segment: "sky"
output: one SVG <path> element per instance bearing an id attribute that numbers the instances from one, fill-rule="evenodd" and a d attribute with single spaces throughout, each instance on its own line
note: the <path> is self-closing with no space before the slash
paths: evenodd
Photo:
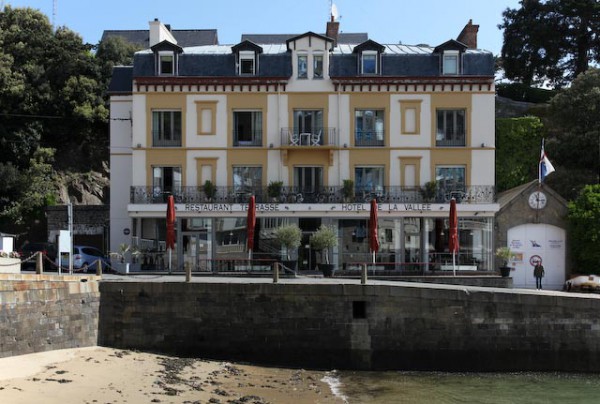
<path id="1" fill-rule="evenodd" d="M 218 29 L 219 44 L 239 44 L 242 33 L 265 34 L 300 34 L 310 31 L 323 34 L 330 15 L 330 0 L 171 0 L 167 1 L 147 0 L 0 0 L 0 6 L 29 7 L 40 10 L 57 26 L 65 26 L 81 35 L 85 43 L 98 44 L 104 30 L 148 29 L 148 22 L 156 18 L 175 29 Z M 407 45 L 426 44 L 436 46 L 450 39 L 455 39 L 470 19 L 479 26 L 478 47 L 500 54 L 502 43 L 502 31 L 496 27 L 502 22 L 502 12 L 507 8 L 519 8 L 519 0 L 337 0 L 333 2 L 338 9 L 341 32 L 366 32 L 372 40 L 382 44 L 402 43 Z"/>

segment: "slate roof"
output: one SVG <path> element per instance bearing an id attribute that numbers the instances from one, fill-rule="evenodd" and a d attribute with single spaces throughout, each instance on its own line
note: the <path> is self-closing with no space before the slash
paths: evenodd
<path id="1" fill-rule="evenodd" d="M 186 47 L 218 44 L 218 37 L 216 29 L 196 29 L 194 30 L 171 30 L 171 32 L 177 41 L 179 46 Z M 129 42 L 137 45 L 145 49 L 149 48 L 149 30 L 104 30 L 101 40 L 102 41 L 109 37 L 113 37 L 117 36 L 122 38 Z"/>
<path id="2" fill-rule="evenodd" d="M 108 89 L 108 95 L 129 94 L 132 92 L 133 86 L 133 66 L 114 66 L 112 76 Z"/>
<path id="3" fill-rule="evenodd" d="M 284 44 L 291 38 L 297 37 L 303 34 L 242 34 L 241 41 L 248 40 L 260 45 L 267 44 Z M 337 43 L 340 44 L 358 44 L 368 40 L 368 33 L 339 33 Z M 318 35 L 327 36 L 324 34 L 320 34 Z"/>

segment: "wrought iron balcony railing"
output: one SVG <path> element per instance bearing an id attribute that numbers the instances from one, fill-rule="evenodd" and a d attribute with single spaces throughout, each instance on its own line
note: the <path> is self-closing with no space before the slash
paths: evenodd
<path id="1" fill-rule="evenodd" d="M 284 147 L 309 147 L 332 146 L 337 146 L 338 144 L 337 133 L 335 128 L 321 127 L 323 128 L 316 128 L 312 130 L 301 131 L 297 128 L 290 128 L 281 128 L 281 145 Z"/>
<path id="2" fill-rule="evenodd" d="M 455 135 L 452 137 L 446 137 L 442 134 L 438 134 L 436 140 L 436 147 L 466 147 L 466 138 L 464 134 L 460 135 Z"/>
<path id="3" fill-rule="evenodd" d="M 355 147 L 381 147 L 385 146 L 385 136 L 384 131 L 356 131 L 355 136 Z"/>
<path id="4" fill-rule="evenodd" d="M 159 131 L 153 131 L 152 134 L 153 134 L 152 145 L 154 147 L 182 147 L 182 140 L 181 133 L 178 133 L 167 136 L 166 134 Z"/>
<path id="5" fill-rule="evenodd" d="M 160 204 L 165 203 L 168 195 L 173 194 L 177 203 L 248 203 L 250 195 L 255 195 L 257 203 L 295 203 L 308 204 L 331 203 L 368 203 L 374 198 L 383 203 L 448 203 L 453 196 L 458 203 L 479 204 L 493 203 L 496 199 L 494 186 L 466 186 L 454 188 L 446 187 L 433 190 L 422 187 L 410 187 L 396 186 L 382 187 L 376 190 L 354 189 L 352 193 L 344 194 L 344 189 L 340 186 L 309 188 L 289 186 L 284 186 L 277 195 L 269 194 L 266 187 L 243 189 L 232 187 L 216 187 L 215 195 L 207 195 L 202 187 L 181 187 L 167 190 L 156 187 L 138 186 L 131 186 L 130 202 L 134 204 Z"/>
<path id="6" fill-rule="evenodd" d="M 233 146 L 238 147 L 262 147 L 262 130 L 257 129 L 249 132 L 247 131 L 243 131 L 233 130 Z"/>

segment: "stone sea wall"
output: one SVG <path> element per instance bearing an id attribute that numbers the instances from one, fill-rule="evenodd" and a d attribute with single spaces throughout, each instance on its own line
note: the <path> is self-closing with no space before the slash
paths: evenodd
<path id="1" fill-rule="evenodd" d="M 98 278 L 91 276 L 72 276 L 9 274 L 0 274 L 0 357 L 5 357 L 53 350 L 97 345 L 98 313 L 100 302 Z"/>
<path id="2" fill-rule="evenodd" d="M 276 365 L 332 369 L 384 369 L 500 371 L 525 370 L 600 371 L 600 297 L 593 295 L 573 295 L 517 290 L 460 286 L 404 283 L 372 285 L 311 283 L 304 284 L 238 283 L 171 283 L 104 282 L 100 284 L 101 295 L 98 345 L 231 360 L 244 360 Z"/>

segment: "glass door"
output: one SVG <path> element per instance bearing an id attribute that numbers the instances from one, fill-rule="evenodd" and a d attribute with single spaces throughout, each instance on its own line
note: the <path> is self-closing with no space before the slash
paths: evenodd
<path id="1" fill-rule="evenodd" d="M 322 167 L 294 167 L 294 184 L 304 193 L 313 193 L 318 191 L 322 186 L 323 171 Z"/>
<path id="2" fill-rule="evenodd" d="M 420 232 L 421 228 L 420 223 L 420 218 L 404 218 L 403 222 L 404 242 L 404 263 L 403 270 L 408 270 L 417 271 L 421 270 L 421 239 Z"/>
<path id="3" fill-rule="evenodd" d="M 182 239 L 183 243 L 183 271 L 190 267 L 192 271 L 209 271 L 212 269 L 210 260 L 211 256 L 210 252 L 211 250 L 206 231 L 189 233 L 191 232 L 183 233 Z"/>

